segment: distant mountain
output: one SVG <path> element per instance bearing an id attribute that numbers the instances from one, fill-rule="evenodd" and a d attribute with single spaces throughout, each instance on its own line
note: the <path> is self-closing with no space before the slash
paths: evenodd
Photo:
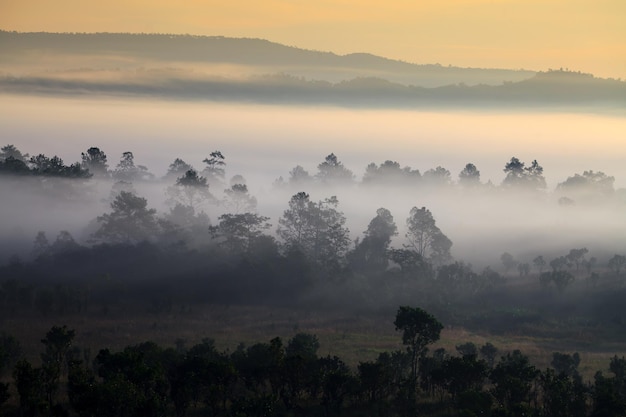
<path id="1" fill-rule="evenodd" d="M 334 82 L 360 77 L 378 77 L 403 84 L 430 87 L 460 83 L 498 85 L 506 81 L 519 81 L 532 77 L 535 73 L 531 71 L 520 70 L 447 67 L 436 64 L 419 65 L 385 58 L 365 53 L 338 55 L 331 52 L 311 51 L 258 39 L 181 35 L 102 33 L 25 33 L 0 31 L 0 64 L 16 67 L 21 64 L 50 65 L 56 69 L 86 68 L 103 69 L 142 67 L 166 63 L 173 66 L 177 63 L 208 64 L 229 64 L 260 69 L 313 79 Z M 63 62 L 53 62 L 54 56 L 68 58 Z"/>
<path id="2" fill-rule="evenodd" d="M 0 92 L 19 94 L 104 95 L 145 96 L 187 100 L 242 101 L 264 103 L 327 104 L 347 106 L 398 107 L 452 106 L 465 108 L 475 106 L 523 106 L 598 108 L 626 109 L 626 81 L 596 78 L 589 74 L 561 70 L 540 72 L 461 68 L 411 64 L 362 53 L 342 56 L 327 52 L 308 51 L 262 40 L 178 35 L 88 34 L 17 33 L 0 31 L 0 65 L 5 74 L 0 74 Z M 518 80 L 496 79 L 505 75 Z M 476 82 L 487 78 L 493 82 Z"/>

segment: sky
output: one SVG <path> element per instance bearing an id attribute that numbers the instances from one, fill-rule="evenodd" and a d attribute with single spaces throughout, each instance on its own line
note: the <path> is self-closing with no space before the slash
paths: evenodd
<path id="1" fill-rule="evenodd" d="M 356 52 L 365 52 L 419 64 L 435 64 L 469 67 L 544 70 L 562 68 L 590 73 L 601 77 L 626 78 L 626 0 L 418 0 L 320 0 L 314 1 L 292 0 L 110 0 L 99 2 L 80 0 L 0 0 L 0 29 L 20 31 L 78 32 L 121 32 L 166 33 L 259 38 L 302 48 L 344 54 Z"/>

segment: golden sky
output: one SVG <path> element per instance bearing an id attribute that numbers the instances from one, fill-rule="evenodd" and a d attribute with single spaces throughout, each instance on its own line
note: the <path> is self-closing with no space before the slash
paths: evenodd
<path id="1" fill-rule="evenodd" d="M 0 0 L 0 29 L 23 31 L 84 32 L 153 32 L 262 38 L 297 47 L 339 53 L 366 52 L 415 63 L 436 63 L 470 67 L 523 68 L 534 70 L 563 67 L 605 77 L 626 78 L 626 0 L 386 0 L 315 0 L 111 0 L 103 1 L 81 0 Z"/>

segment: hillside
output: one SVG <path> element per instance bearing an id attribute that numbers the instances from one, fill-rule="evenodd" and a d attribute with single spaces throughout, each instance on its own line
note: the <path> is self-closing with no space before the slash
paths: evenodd
<path id="1" fill-rule="evenodd" d="M 559 108 L 563 107 L 617 109 L 626 108 L 626 83 L 619 80 L 597 78 L 592 75 L 560 69 L 536 73 L 525 71 L 447 67 L 436 65 L 416 65 L 358 52 L 342 56 L 330 52 L 308 51 L 263 40 L 181 35 L 133 34 L 75 34 L 21 33 L 0 31 L 0 92 L 15 94 L 107 95 L 144 96 L 181 100 L 239 101 L 279 104 L 325 104 L 355 107 L 448 107 L 499 106 Z"/>
<path id="2" fill-rule="evenodd" d="M 196 67 L 226 64 L 247 68 L 248 72 L 265 73 L 279 72 L 305 78 L 335 82 L 360 77 L 378 77 L 403 84 L 430 87 L 459 83 L 498 85 L 505 81 L 519 81 L 531 77 L 535 72 L 521 70 L 445 67 L 438 64 L 419 65 L 385 58 L 365 53 L 338 55 L 331 52 L 311 51 L 258 39 L 230 38 L 218 36 L 167 35 L 159 34 L 126 34 L 104 33 L 85 34 L 63 33 L 24 33 L 0 31 L 0 63 L 8 72 L 23 71 L 25 66 L 40 67 L 51 67 L 58 70 L 81 68 L 102 69 L 123 69 L 190 64 Z M 63 58 L 60 62 L 55 57 Z"/>

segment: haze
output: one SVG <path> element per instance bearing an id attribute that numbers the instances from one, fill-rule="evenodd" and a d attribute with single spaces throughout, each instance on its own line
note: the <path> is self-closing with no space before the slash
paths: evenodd
<path id="1" fill-rule="evenodd" d="M 304 48 L 340 53 L 367 52 L 410 62 L 488 68 L 523 68 L 537 71 L 563 67 L 593 73 L 598 76 L 620 78 L 626 77 L 626 4 L 620 0 L 563 0 L 531 1 L 517 0 L 487 1 L 483 0 L 421 1 L 356 2 L 349 0 L 310 3 L 279 0 L 261 3 L 252 1 L 225 2 L 117 0 L 101 3 L 64 0 L 53 2 L 42 0 L 5 0 L 0 3 L 0 28 L 21 31 L 182 33 L 260 38 Z"/>
<path id="2" fill-rule="evenodd" d="M 532 259 L 540 250 L 559 253 L 573 246 L 588 247 L 596 253 L 614 250 L 626 230 L 620 208 L 608 205 L 567 209 L 557 204 L 556 185 L 577 173 L 589 170 L 600 171 L 615 177 L 615 188 L 626 186 L 626 150 L 621 143 L 626 126 L 624 117 L 576 113 L 540 112 L 363 110 L 329 107 L 300 107 L 122 99 L 72 99 L 5 96 L 0 107 L 0 138 L 15 145 L 23 152 L 60 156 L 67 164 L 79 161 L 81 153 L 94 145 L 106 152 L 112 169 L 124 151 L 133 151 L 136 163 L 144 165 L 160 179 L 175 158 L 180 158 L 201 171 L 203 159 L 216 149 L 226 155 L 227 179 L 239 173 L 246 178 L 251 194 L 259 199 L 258 212 L 270 217 L 274 228 L 292 193 L 306 190 L 315 200 L 337 195 L 354 239 L 360 236 L 379 206 L 390 209 L 402 231 L 394 245 L 403 245 L 403 225 L 411 206 L 428 207 L 453 243 L 454 258 L 483 266 L 496 264 L 503 249 Z M 477 165 L 483 182 L 498 185 L 504 180 L 503 166 L 514 156 L 527 163 L 537 159 L 544 168 L 548 192 L 538 199 L 521 193 L 459 193 L 450 189 L 407 188 L 392 184 L 382 188 L 332 188 L 278 189 L 273 184 L 280 176 L 287 180 L 291 169 L 299 164 L 314 176 L 318 165 L 332 152 L 361 180 L 367 165 L 391 160 L 423 172 L 438 166 L 448 169 L 454 182 L 467 162 Z M 38 230 L 42 230 L 53 236 L 61 230 L 70 230 L 83 244 L 89 240 L 90 222 L 110 209 L 104 199 L 109 195 L 111 184 L 104 184 L 91 195 L 77 201 L 49 201 L 24 189 L 2 203 L 2 235 L 12 240 L 11 249 L 21 247 L 26 255 Z M 160 214 L 166 213 L 165 181 L 150 185 L 136 184 L 136 188 Z M 224 209 L 207 209 L 213 223 Z M 477 235 L 482 243 L 476 246 Z M 5 257 L 11 254 L 5 247 Z"/>

